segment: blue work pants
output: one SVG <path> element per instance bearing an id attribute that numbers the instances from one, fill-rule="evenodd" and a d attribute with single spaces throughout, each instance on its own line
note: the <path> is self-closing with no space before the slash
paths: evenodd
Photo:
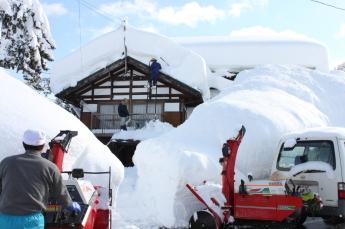
<path id="1" fill-rule="evenodd" d="M 15 215 L 1 214 L 0 212 L 0 228 L 3 229 L 44 229 L 44 216 L 40 213 L 35 213 L 27 215 Z"/>

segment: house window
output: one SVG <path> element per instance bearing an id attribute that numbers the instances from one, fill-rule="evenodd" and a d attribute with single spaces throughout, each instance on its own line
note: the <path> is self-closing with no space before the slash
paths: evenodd
<path id="1" fill-rule="evenodd" d="M 147 104 L 134 104 L 133 107 L 133 114 L 161 114 L 162 112 L 162 104 L 160 103 L 156 103 L 156 104 L 153 102 L 151 102 Z"/>
<path id="2" fill-rule="evenodd" d="M 103 129 L 117 129 L 119 125 L 118 114 L 117 110 L 118 106 L 118 104 L 113 104 L 107 105 L 103 104 L 105 105 L 99 105 L 99 109 L 100 113 L 98 117 L 99 118 L 100 128 Z"/>
<path id="3" fill-rule="evenodd" d="M 99 105 L 99 109 L 101 114 L 117 114 L 117 109 L 118 105 L 116 104 L 113 104 L 109 105 Z"/>

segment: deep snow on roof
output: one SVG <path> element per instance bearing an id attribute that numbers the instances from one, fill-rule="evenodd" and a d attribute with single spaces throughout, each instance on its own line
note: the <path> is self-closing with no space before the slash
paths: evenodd
<path id="1" fill-rule="evenodd" d="M 53 92 L 57 93 L 69 87 L 75 86 L 77 82 L 85 78 L 100 69 L 102 69 L 120 59 L 124 58 L 125 43 L 127 48 L 127 55 L 144 63 L 148 63 L 153 56 L 161 63 L 162 67 L 161 71 L 178 80 L 201 92 L 204 98 L 209 98 L 209 90 L 207 82 L 207 78 L 206 65 L 203 59 L 197 54 L 185 48 L 179 44 L 168 38 L 157 34 L 140 30 L 127 25 L 122 25 L 115 30 L 99 37 L 69 55 L 63 59 L 55 63 L 52 69 L 51 86 Z"/>
<path id="2" fill-rule="evenodd" d="M 186 37 L 176 38 L 175 40 L 186 47 L 191 49 L 201 55 L 205 60 L 210 68 L 215 71 L 223 69 L 238 71 L 249 67 L 253 67 L 258 65 L 269 64 L 298 65 L 325 71 L 329 71 L 328 60 L 328 52 L 325 46 L 315 40 L 304 38 L 264 37 L 258 37 L 232 38 L 225 36 L 212 36 L 208 37 Z"/>

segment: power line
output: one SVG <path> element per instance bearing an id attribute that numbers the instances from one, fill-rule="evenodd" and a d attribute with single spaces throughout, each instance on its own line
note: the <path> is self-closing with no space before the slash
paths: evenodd
<path id="1" fill-rule="evenodd" d="M 345 11 L 345 8 L 343 8 L 330 4 L 315 0 L 310 0 L 310 1 L 320 4 L 330 7 L 340 10 Z"/>
<path id="2" fill-rule="evenodd" d="M 114 23 L 117 23 L 117 21 L 116 21 L 111 17 L 104 11 L 100 9 L 96 9 L 98 8 L 85 0 L 80 0 L 79 2 L 85 7 L 101 16 L 106 19 Z M 122 20 L 119 18 L 115 18 L 120 21 Z M 77 1 L 79 0 L 75 0 Z"/>

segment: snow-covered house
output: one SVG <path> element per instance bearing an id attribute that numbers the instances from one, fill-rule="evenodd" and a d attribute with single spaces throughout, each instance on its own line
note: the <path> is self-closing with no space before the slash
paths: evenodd
<path id="1" fill-rule="evenodd" d="M 108 140 L 117 128 L 119 130 L 119 117 L 117 111 L 117 106 L 123 98 L 127 98 L 129 102 L 128 109 L 135 126 L 140 128 L 147 120 L 158 119 L 176 126 L 184 122 L 191 110 L 209 96 L 209 90 L 207 82 L 206 64 L 201 57 L 178 44 L 170 39 L 157 34 L 141 31 L 126 25 L 122 25 L 114 31 L 106 34 L 90 42 L 55 64 L 52 70 L 51 87 L 56 96 L 81 108 L 80 119 L 100 138 L 105 136 Z M 151 58 L 156 58 L 162 67 L 156 89 L 149 90 L 145 86 L 149 77 L 149 62 Z"/>
<path id="2" fill-rule="evenodd" d="M 226 78 L 232 78 L 239 72 L 246 69 L 250 69 L 260 65 L 270 64 L 289 65 L 296 65 L 305 67 L 311 69 L 315 69 L 323 71 L 329 71 L 328 51 L 326 46 L 317 41 L 310 38 L 299 36 L 295 36 L 273 35 L 269 37 L 258 34 L 256 37 L 242 37 L 234 38 L 227 36 L 189 37 L 174 38 L 176 41 L 199 54 L 204 58 L 211 72 L 214 75 L 222 76 Z"/>

